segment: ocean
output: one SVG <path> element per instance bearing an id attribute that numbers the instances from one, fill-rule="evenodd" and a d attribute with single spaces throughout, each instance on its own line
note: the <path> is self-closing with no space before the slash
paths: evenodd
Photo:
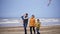
<path id="1" fill-rule="evenodd" d="M 3 18 L 5 19 L 0 19 L 0 27 L 12 27 L 19 26 L 23 26 L 23 22 L 22 19 L 10 18 Z M 60 18 L 39 18 L 41 22 L 41 26 L 51 26 L 56 25 L 60 25 Z M 28 24 L 29 26 L 29 21 Z"/>

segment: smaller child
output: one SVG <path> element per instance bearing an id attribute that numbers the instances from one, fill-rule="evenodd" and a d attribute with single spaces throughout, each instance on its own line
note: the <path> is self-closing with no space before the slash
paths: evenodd
<path id="1" fill-rule="evenodd" d="M 37 34 L 40 34 L 39 29 L 40 31 L 40 25 L 41 23 L 39 19 L 37 19 L 36 26 Z"/>

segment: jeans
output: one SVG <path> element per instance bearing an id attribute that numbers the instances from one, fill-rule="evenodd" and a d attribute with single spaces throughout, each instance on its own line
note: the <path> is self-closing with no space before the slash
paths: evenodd
<path id="1" fill-rule="evenodd" d="M 24 23 L 23 25 L 25 34 L 27 34 L 27 29 L 26 29 L 27 27 L 27 23 Z"/>
<path id="2" fill-rule="evenodd" d="M 34 34 L 36 34 L 35 31 L 35 27 L 31 27 L 30 28 L 30 34 L 32 34 L 32 28 L 33 28 Z"/>

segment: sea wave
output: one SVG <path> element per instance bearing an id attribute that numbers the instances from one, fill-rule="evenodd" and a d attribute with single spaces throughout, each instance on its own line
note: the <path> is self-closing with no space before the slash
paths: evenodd
<path id="1" fill-rule="evenodd" d="M 6 25 L 11 26 L 15 26 L 13 25 L 18 26 L 23 26 L 23 22 L 22 19 L 0 19 L 0 26 L 8 26 Z M 58 18 L 47 18 L 49 19 L 45 18 L 40 18 L 41 24 L 43 26 L 55 25 L 60 25 L 60 19 Z"/>

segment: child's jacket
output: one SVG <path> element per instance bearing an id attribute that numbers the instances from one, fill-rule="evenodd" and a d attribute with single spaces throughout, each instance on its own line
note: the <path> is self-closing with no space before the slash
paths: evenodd
<path id="1" fill-rule="evenodd" d="M 35 27 L 35 18 L 30 18 L 29 26 Z"/>
<path id="2" fill-rule="evenodd" d="M 39 22 L 38 24 L 38 22 L 34 25 L 36 25 L 36 28 L 40 28 L 41 23 Z"/>

